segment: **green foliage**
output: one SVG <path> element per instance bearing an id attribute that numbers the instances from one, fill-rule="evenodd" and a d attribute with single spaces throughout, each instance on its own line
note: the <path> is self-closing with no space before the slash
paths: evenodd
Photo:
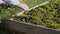
<path id="1" fill-rule="evenodd" d="M 46 1 L 47 0 L 23 0 L 23 2 L 27 4 L 30 8 L 34 6 L 42 3 Z"/>
<path id="2" fill-rule="evenodd" d="M 0 19 L 3 19 L 7 17 L 8 16 L 12 15 L 16 13 L 20 10 L 18 7 L 14 6 L 12 6 L 11 9 L 2 9 L 4 8 L 0 7 Z"/>
<path id="3" fill-rule="evenodd" d="M 60 27 L 60 25 L 56 23 L 50 23 L 52 24 L 47 24 L 47 26 L 51 28 L 55 28 L 55 29 Z"/>
<path id="4" fill-rule="evenodd" d="M 34 24 L 40 24 L 40 25 L 46 26 L 51 28 L 60 28 L 60 2 L 57 0 L 49 2 L 49 3 L 43 6 L 41 6 L 33 10 L 27 12 L 25 12 L 25 15 L 27 15 L 28 17 L 25 16 L 22 17 L 25 21 L 24 22 L 29 22 Z M 22 19 L 16 18 L 20 20 Z M 21 16 L 19 16 L 21 18 Z M 25 19 L 24 17 L 26 17 Z M 29 18 L 30 17 L 30 18 Z M 23 20 L 22 21 L 23 21 Z"/>

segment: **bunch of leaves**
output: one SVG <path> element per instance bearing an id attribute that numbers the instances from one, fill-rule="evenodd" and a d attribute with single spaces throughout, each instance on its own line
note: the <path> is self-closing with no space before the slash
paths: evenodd
<path id="1" fill-rule="evenodd" d="M 16 6 L 11 6 L 11 8 L 9 9 L 5 9 L 1 7 L 0 8 L 0 19 L 2 19 L 6 18 L 6 17 L 14 14 L 18 12 L 19 12 L 20 8 L 19 8 Z"/>
<path id="2" fill-rule="evenodd" d="M 15 19 L 13 20 L 17 20 L 18 19 L 18 20 L 26 22 L 31 23 L 38 25 L 42 25 L 47 27 L 56 28 L 60 28 L 60 1 L 56 0 L 54 1 L 52 1 L 47 4 L 43 6 L 41 6 L 35 9 L 24 13 L 25 16 L 22 16 L 14 17 Z M 20 18 L 18 18 L 18 17 L 19 17 Z"/>

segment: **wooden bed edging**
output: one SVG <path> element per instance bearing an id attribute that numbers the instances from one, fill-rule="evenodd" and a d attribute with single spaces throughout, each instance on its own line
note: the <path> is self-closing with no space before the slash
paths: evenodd
<path id="1" fill-rule="evenodd" d="M 5 25 L 4 26 L 9 29 L 12 30 L 22 32 L 24 32 L 28 34 L 60 34 L 60 30 L 56 30 L 46 27 L 40 25 L 36 25 L 28 23 L 18 21 L 14 21 L 6 20 L 4 22 Z"/>

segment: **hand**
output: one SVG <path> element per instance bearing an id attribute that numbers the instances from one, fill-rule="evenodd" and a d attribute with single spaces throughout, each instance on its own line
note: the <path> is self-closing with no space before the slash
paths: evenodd
<path id="1" fill-rule="evenodd" d="M 25 11 L 28 11 L 29 9 L 29 8 L 26 4 L 20 3 L 21 4 L 17 5 Z"/>

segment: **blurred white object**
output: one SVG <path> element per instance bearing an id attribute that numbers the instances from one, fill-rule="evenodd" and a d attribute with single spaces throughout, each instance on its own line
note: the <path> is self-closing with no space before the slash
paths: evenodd
<path id="1" fill-rule="evenodd" d="M 19 5 L 20 4 L 19 0 L 2 0 L 6 3 L 12 5 Z"/>
<path id="2" fill-rule="evenodd" d="M 25 10 L 28 10 L 29 8 L 26 4 L 22 3 L 18 0 L 3 0 L 6 4 L 13 5 L 14 5 L 18 6 Z"/>
<path id="3" fill-rule="evenodd" d="M 0 0 L 0 4 L 3 3 L 5 2 L 2 0 Z"/>
<path id="4" fill-rule="evenodd" d="M 2 22 L 2 20 L 0 20 L 0 25 Z"/>

